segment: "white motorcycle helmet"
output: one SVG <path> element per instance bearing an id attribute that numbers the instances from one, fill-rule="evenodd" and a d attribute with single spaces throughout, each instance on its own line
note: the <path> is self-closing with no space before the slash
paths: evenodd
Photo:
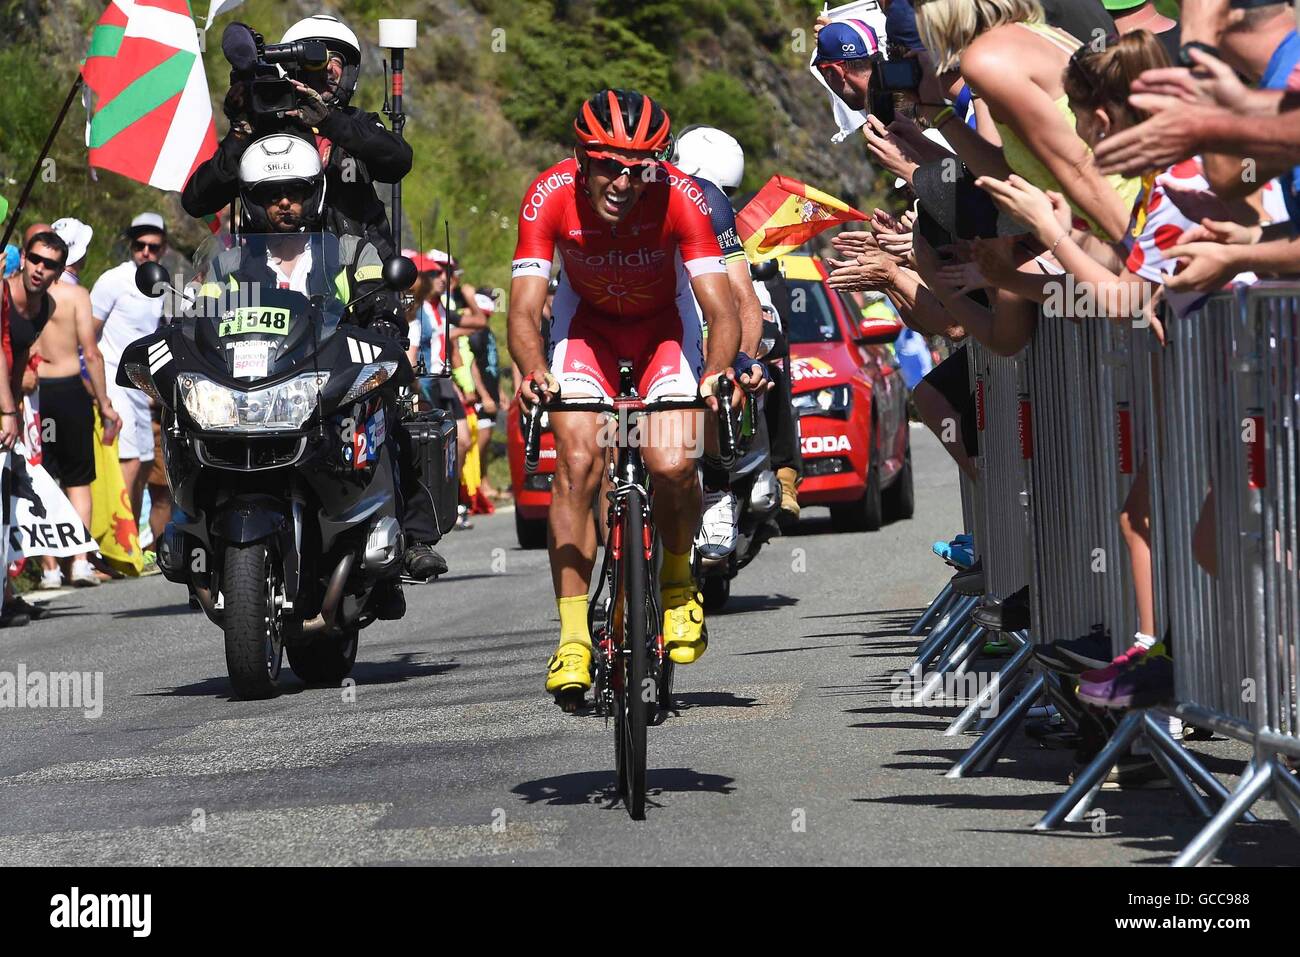
<path id="1" fill-rule="evenodd" d="M 688 175 L 698 176 L 713 183 L 723 190 L 738 189 L 744 174 L 745 160 L 743 149 L 735 138 L 723 131 L 712 127 L 696 125 L 688 127 L 675 138 L 670 161 Z"/>
<path id="2" fill-rule="evenodd" d="M 344 59 L 344 70 L 337 89 L 336 100 L 340 106 L 345 106 L 355 92 L 358 79 L 361 60 L 360 40 L 349 27 L 337 18 L 329 15 L 318 14 L 299 21 L 291 26 L 281 38 L 281 44 L 305 40 L 318 40 L 324 42 L 329 51 L 339 53 Z"/>
<path id="3" fill-rule="evenodd" d="M 318 150 L 300 137 L 284 134 L 276 134 L 256 140 L 247 147 L 240 160 L 239 182 L 243 230 L 253 232 L 274 232 L 265 212 L 265 196 L 259 196 L 259 188 L 267 184 L 300 181 L 310 191 L 304 203 L 303 221 L 298 230 L 304 232 L 320 228 L 325 202 L 326 181 Z"/>

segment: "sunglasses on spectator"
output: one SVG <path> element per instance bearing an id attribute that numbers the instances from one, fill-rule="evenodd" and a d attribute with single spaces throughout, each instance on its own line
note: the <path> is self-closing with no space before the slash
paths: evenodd
<path id="1" fill-rule="evenodd" d="M 54 271 L 60 271 L 64 269 L 65 264 L 60 261 L 41 256 L 30 251 L 25 254 L 27 260 L 42 265 L 48 269 Z"/>
<path id="2" fill-rule="evenodd" d="M 138 240 L 134 240 L 131 244 L 132 250 L 136 252 L 148 251 L 154 253 L 160 253 L 163 247 L 163 243 L 151 243 Z"/>

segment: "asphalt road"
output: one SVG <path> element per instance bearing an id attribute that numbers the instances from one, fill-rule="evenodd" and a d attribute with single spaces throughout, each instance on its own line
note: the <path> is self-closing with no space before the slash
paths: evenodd
<path id="1" fill-rule="evenodd" d="M 1054 835 L 1029 828 L 1063 788 L 1073 755 L 1043 750 L 1019 734 L 992 774 L 962 781 L 942 776 L 971 739 L 941 737 L 952 708 L 904 708 L 891 705 L 892 675 L 905 669 L 915 642 L 905 631 L 947 576 L 927 545 L 959 527 L 955 474 L 927 433 L 914 430 L 918 517 L 871 534 L 836 533 L 824 510 L 810 510 L 796 535 L 776 540 L 735 583 L 730 610 L 711 619 L 712 648 L 700 664 L 678 671 L 679 712 L 651 731 L 648 820 L 634 823 L 613 799 L 613 740 L 602 719 L 561 714 L 542 692 L 544 668 L 557 628 L 544 553 L 517 550 L 510 513 L 484 518 L 444 541 L 453 572 L 435 584 L 408 589 L 409 616 L 364 631 L 353 689 L 291 687 L 268 703 L 230 700 L 218 629 L 187 609 L 183 590 L 156 577 L 56 597 L 56 618 L 0 633 L 0 669 L 102 671 L 104 711 L 97 719 L 72 710 L 0 709 L 0 864 L 83 864 L 665 863 L 674 864 L 1156 864 L 1168 862 L 1195 831 L 1193 819 L 1170 791 L 1104 792 L 1097 804 L 1104 814 Z M 1300 839 L 1265 802 L 1260 825 L 1238 826 L 1224 856 L 1230 863 L 1300 863 Z M 1193 745 L 1230 786 L 1249 755 L 1239 744 L 1220 741 Z"/>

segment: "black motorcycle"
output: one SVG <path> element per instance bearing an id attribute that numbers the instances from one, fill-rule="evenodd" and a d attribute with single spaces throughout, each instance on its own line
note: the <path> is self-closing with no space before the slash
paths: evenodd
<path id="1" fill-rule="evenodd" d="M 357 307 L 339 271 L 339 239 L 329 234 L 244 237 L 202 262 L 198 295 L 185 302 L 161 265 L 148 263 L 137 270 L 137 287 L 148 296 L 170 295 L 176 316 L 124 350 L 117 384 L 146 391 L 162 410 L 163 448 L 174 513 L 157 546 L 159 567 L 167 580 L 188 585 L 193 599 L 224 632 L 228 673 L 238 698 L 263 698 L 276 694 L 285 652 L 293 671 L 306 683 L 339 683 L 350 673 L 356 659 L 359 631 L 376 620 L 377 590 L 400 575 L 404 545 L 398 515 L 393 429 L 406 428 L 415 440 L 427 487 L 434 490 L 440 525 L 449 529 L 455 517 L 456 459 L 454 422 L 443 412 L 416 413 L 398 394 L 413 378 L 400 340 L 349 321 Z M 292 250 L 307 276 L 292 283 L 269 279 L 267 250 L 287 242 L 303 244 Z M 416 278 L 413 263 L 398 256 L 384 264 L 384 287 L 399 292 Z"/>
<path id="2" fill-rule="evenodd" d="M 710 561 L 700 557 L 698 563 L 698 578 L 706 612 L 715 612 L 724 607 L 729 599 L 732 580 L 757 557 L 764 544 L 780 533 L 777 520 L 781 499 L 780 485 L 772 467 L 766 417 L 762 407 L 768 397 L 760 395 L 745 405 L 737 432 L 735 461 L 729 471 L 731 489 L 737 500 L 737 541 L 735 550 L 725 559 Z M 789 352 L 775 316 L 765 316 L 762 339 L 756 359 L 769 364 L 780 361 Z"/>

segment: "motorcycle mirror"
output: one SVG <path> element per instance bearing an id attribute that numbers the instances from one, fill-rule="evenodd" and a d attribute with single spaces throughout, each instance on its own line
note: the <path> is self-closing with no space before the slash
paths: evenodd
<path id="1" fill-rule="evenodd" d="M 760 263 L 750 263 L 750 270 L 751 278 L 756 281 L 766 281 L 774 279 L 778 276 L 780 271 L 779 264 L 776 259 L 770 259 Z"/>
<path id="2" fill-rule="evenodd" d="M 389 289 L 399 292 L 407 290 L 413 286 L 418 277 L 418 270 L 412 260 L 407 257 L 398 255 L 389 259 L 383 264 L 383 281 Z"/>
<path id="3" fill-rule="evenodd" d="M 168 270 L 158 262 L 146 262 L 138 266 L 135 275 L 135 285 L 139 292 L 150 298 L 161 298 L 166 291 L 171 288 L 171 279 Z"/>

